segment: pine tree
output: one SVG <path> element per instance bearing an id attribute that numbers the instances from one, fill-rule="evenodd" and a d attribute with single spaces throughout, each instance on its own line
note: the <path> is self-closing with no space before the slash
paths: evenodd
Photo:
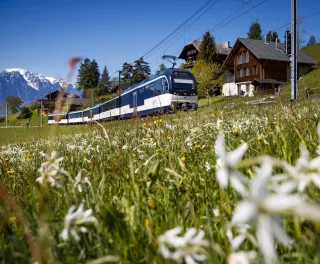
<path id="1" fill-rule="evenodd" d="M 100 74 L 98 65 L 96 61 L 94 59 L 91 63 L 90 59 L 86 58 L 83 63 L 81 63 L 78 73 L 77 80 L 78 89 L 81 90 L 93 89 L 96 88 L 99 82 Z"/>
<path id="2" fill-rule="evenodd" d="M 202 42 L 200 46 L 200 51 L 197 58 L 199 60 L 203 60 L 209 63 L 218 62 L 219 62 L 219 58 L 217 54 L 215 41 L 213 36 L 211 35 L 209 31 L 204 34 Z"/>
<path id="3" fill-rule="evenodd" d="M 135 84 L 147 79 L 151 72 L 149 65 L 149 63 L 145 62 L 142 56 L 141 58 L 135 61 L 135 64 L 133 68 L 132 75 L 132 80 L 133 84 Z"/>
<path id="4" fill-rule="evenodd" d="M 132 84 L 132 76 L 133 66 L 130 64 L 126 62 L 125 62 L 122 67 L 122 75 L 121 82 L 125 84 Z"/>
<path id="5" fill-rule="evenodd" d="M 97 92 L 98 96 L 105 95 L 109 93 L 109 89 L 111 85 L 111 83 L 109 73 L 106 67 L 107 66 L 105 66 L 101 75 L 101 78 L 98 85 L 98 90 Z"/>
<path id="6" fill-rule="evenodd" d="M 257 20 L 251 24 L 248 34 L 248 39 L 262 40 L 262 33 L 261 26 L 258 20 Z"/>
<path id="7" fill-rule="evenodd" d="M 279 43 L 280 42 L 279 40 L 278 33 L 275 31 L 271 32 L 273 31 L 269 31 L 266 36 L 267 41 L 271 42 L 275 42 L 276 40 L 277 38 Z"/>
<path id="8" fill-rule="evenodd" d="M 314 35 L 312 35 L 309 40 L 308 44 L 306 45 L 310 46 L 308 45 L 313 45 L 317 43 L 316 38 Z"/>

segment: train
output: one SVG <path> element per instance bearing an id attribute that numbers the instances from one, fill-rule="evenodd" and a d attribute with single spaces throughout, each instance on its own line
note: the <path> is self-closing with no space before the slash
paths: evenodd
<path id="1" fill-rule="evenodd" d="M 122 119 L 140 116 L 140 117 L 159 113 L 171 113 L 177 110 L 197 110 L 198 106 L 198 96 L 196 80 L 194 76 L 190 71 L 181 69 L 167 69 L 162 72 L 147 79 L 127 89 L 108 100 L 104 102 L 82 110 L 74 111 L 63 113 L 53 113 L 48 115 L 48 124 L 82 124 L 96 121 L 100 122 L 118 119 Z"/>

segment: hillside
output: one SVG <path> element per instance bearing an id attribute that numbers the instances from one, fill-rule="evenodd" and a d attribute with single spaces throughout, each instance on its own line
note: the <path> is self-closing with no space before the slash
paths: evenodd
<path id="1" fill-rule="evenodd" d="M 307 54 L 313 58 L 318 62 L 316 63 L 320 63 L 320 43 L 317 43 L 317 44 L 309 46 L 303 47 L 302 50 L 303 51 Z"/>

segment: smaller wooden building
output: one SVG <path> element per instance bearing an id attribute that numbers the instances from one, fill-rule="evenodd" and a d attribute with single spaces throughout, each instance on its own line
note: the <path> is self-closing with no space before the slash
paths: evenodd
<path id="1" fill-rule="evenodd" d="M 285 45 L 282 43 L 248 39 L 243 38 L 239 38 L 236 42 L 233 48 L 223 65 L 226 77 L 222 92 L 226 96 L 233 96 L 237 95 L 252 96 L 256 93 L 258 94 L 271 93 L 277 93 L 280 85 L 289 82 L 291 78 L 290 57 L 285 52 Z M 298 62 L 298 78 L 310 72 L 315 62 L 312 58 L 300 50 L 298 50 L 297 58 Z"/>
<path id="2" fill-rule="evenodd" d="M 202 40 L 193 40 L 184 47 L 180 55 L 179 56 L 180 59 L 184 59 L 185 61 L 185 69 L 192 69 L 195 64 L 197 60 L 197 57 L 200 51 L 200 47 L 202 42 Z M 216 43 L 216 49 L 220 59 L 223 63 L 231 51 L 230 42 L 226 42 L 224 43 Z"/>

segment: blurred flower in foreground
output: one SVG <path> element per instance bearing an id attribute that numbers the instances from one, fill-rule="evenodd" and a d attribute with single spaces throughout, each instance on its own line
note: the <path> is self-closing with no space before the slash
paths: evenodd
<path id="1" fill-rule="evenodd" d="M 50 186 L 55 186 L 60 187 L 65 177 L 70 177 L 69 173 L 64 170 L 64 169 L 60 168 L 59 164 L 63 159 L 63 157 L 57 158 L 56 159 L 57 152 L 53 151 L 50 156 L 48 154 L 42 153 L 40 154 L 45 157 L 47 161 L 41 164 L 39 171 L 41 175 L 41 176 L 36 179 L 36 181 L 40 183 L 41 185 L 45 185 L 48 183 L 52 185 Z"/>
<path id="2" fill-rule="evenodd" d="M 76 64 L 80 62 L 82 59 L 81 57 L 72 57 L 68 62 L 69 67 L 73 70 L 75 68 Z"/>
<path id="3" fill-rule="evenodd" d="M 183 259 L 188 264 L 192 264 L 205 261 L 207 259 L 206 252 L 204 248 L 208 246 L 208 241 L 204 240 L 204 233 L 201 229 L 198 233 L 195 228 L 191 228 L 187 230 L 184 236 L 178 236 L 182 231 L 182 227 L 177 227 L 167 231 L 162 235 L 158 239 L 159 247 L 159 251 L 162 256 L 166 259 L 170 259 L 180 263 Z"/>
<path id="4" fill-rule="evenodd" d="M 219 134 L 217 138 L 215 146 L 215 150 L 217 157 L 216 173 L 216 177 L 218 181 L 221 188 L 226 188 L 228 184 L 229 178 L 233 188 L 243 196 L 246 194 L 246 190 L 244 184 L 247 181 L 239 172 L 235 171 L 235 167 L 242 158 L 248 148 L 248 144 L 246 142 L 233 151 L 229 153 L 226 152 L 225 138 L 223 134 Z"/>
<path id="5" fill-rule="evenodd" d="M 228 264 L 249 264 L 257 257 L 257 253 L 254 251 L 250 251 L 246 252 L 242 251 L 241 252 L 233 253 L 228 257 Z"/>
<path id="6" fill-rule="evenodd" d="M 92 209 L 89 209 L 85 211 L 83 209 L 84 205 L 82 203 L 76 211 L 76 206 L 74 205 L 70 207 L 64 220 L 64 227 L 62 231 L 61 236 L 64 241 L 67 241 L 69 238 L 69 232 L 73 238 L 77 241 L 80 239 L 78 234 L 77 233 L 77 228 L 80 232 L 84 233 L 88 230 L 83 226 L 82 225 L 90 223 L 97 224 L 97 219 L 93 216 L 92 215 Z"/>
<path id="7" fill-rule="evenodd" d="M 270 176 L 271 177 L 273 168 L 272 164 L 272 160 L 266 158 L 260 169 L 257 170 L 256 175 L 251 182 L 249 197 L 246 199 L 241 201 L 235 209 L 232 221 L 232 225 L 241 227 L 246 224 L 250 224 L 255 220 L 258 224 L 256 234 L 259 246 L 265 258 L 267 263 L 275 263 L 277 258 L 274 243 L 275 239 L 284 245 L 290 245 L 290 240 L 283 228 L 282 222 L 276 215 L 288 210 L 292 210 L 303 203 L 301 197 L 295 195 L 277 194 L 271 194 L 267 187 Z M 243 237 L 239 237 L 242 241 Z"/>

